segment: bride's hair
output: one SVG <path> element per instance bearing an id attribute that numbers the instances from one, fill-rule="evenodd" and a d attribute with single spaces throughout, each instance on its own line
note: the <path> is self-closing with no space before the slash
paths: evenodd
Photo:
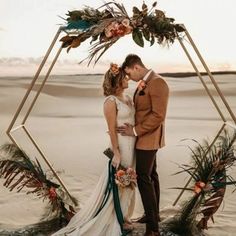
<path id="1" fill-rule="evenodd" d="M 122 81 L 125 77 L 125 72 L 116 64 L 111 63 L 109 70 L 105 73 L 104 77 L 103 86 L 103 90 L 104 96 L 115 95 L 117 91 L 118 88 L 122 86 Z"/>

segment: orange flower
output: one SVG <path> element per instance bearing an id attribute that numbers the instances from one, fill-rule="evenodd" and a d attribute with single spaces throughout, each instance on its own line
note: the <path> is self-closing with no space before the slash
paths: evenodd
<path id="1" fill-rule="evenodd" d="M 146 86 L 146 82 L 143 80 L 141 80 L 138 85 L 138 89 L 141 90 L 145 88 Z"/>
<path id="2" fill-rule="evenodd" d="M 116 173 L 117 176 L 120 177 L 124 175 L 125 175 L 125 171 L 123 170 L 118 170 Z"/>
<path id="3" fill-rule="evenodd" d="M 111 63 L 110 66 L 110 71 L 114 76 L 118 74 L 119 74 L 120 69 L 118 65 L 113 63 Z"/>
<path id="4" fill-rule="evenodd" d="M 115 181 L 117 185 L 124 188 L 125 187 L 131 187 L 132 189 L 136 186 L 137 178 L 136 172 L 132 168 L 129 168 L 125 169 L 121 169 L 116 172 L 115 177 Z"/>
<path id="5" fill-rule="evenodd" d="M 138 90 L 140 95 L 144 95 L 145 94 L 143 90 L 146 88 L 146 82 L 143 80 L 141 80 L 138 85 Z"/>
<path id="6" fill-rule="evenodd" d="M 200 181 L 199 181 L 195 183 L 194 190 L 195 193 L 198 194 L 201 192 L 202 192 L 202 191 L 206 185 L 204 182 Z"/>

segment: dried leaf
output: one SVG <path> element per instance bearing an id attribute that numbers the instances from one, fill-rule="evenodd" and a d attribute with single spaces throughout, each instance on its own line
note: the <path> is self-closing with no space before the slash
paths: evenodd
<path id="1" fill-rule="evenodd" d="M 154 2 L 152 6 L 154 9 L 157 5 L 157 2 Z"/>
<path id="2" fill-rule="evenodd" d="M 177 32 L 184 32 L 185 30 L 185 29 L 182 25 L 178 24 L 177 23 L 174 27 Z"/>
<path id="3" fill-rule="evenodd" d="M 73 40 L 70 46 L 71 48 L 75 48 L 79 46 L 80 46 L 81 43 L 80 38 L 77 38 Z"/>
<path id="4" fill-rule="evenodd" d="M 165 15 L 163 11 L 159 10 L 156 9 L 155 11 L 156 17 L 159 19 L 161 19 L 165 18 Z"/>
<path id="5" fill-rule="evenodd" d="M 148 9 L 147 5 L 144 3 L 142 5 L 142 10 L 144 10 Z"/>
<path id="6" fill-rule="evenodd" d="M 71 36 L 67 35 L 63 37 L 58 41 L 62 42 L 66 42 L 74 40 L 73 39 Z"/>
<path id="7" fill-rule="evenodd" d="M 69 46 L 69 44 L 70 46 L 73 41 L 74 37 L 68 36 L 68 35 L 63 37 L 59 40 L 64 43 L 62 43 L 62 48 L 65 48 Z"/>
<path id="8" fill-rule="evenodd" d="M 141 13 L 139 9 L 137 7 L 133 7 L 133 14 L 138 15 Z"/>

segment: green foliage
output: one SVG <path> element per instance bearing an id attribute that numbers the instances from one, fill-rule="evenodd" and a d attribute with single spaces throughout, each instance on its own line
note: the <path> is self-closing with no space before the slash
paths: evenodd
<path id="1" fill-rule="evenodd" d="M 69 34 L 61 39 L 63 47 L 68 48 L 67 53 L 71 48 L 75 48 L 81 45 L 81 43 L 91 37 L 92 39 L 91 43 L 93 44 L 89 51 L 89 56 L 80 62 L 88 59 L 88 66 L 94 58 L 94 65 L 108 49 L 120 38 L 132 32 L 132 37 L 135 43 L 140 47 L 144 47 L 144 39 L 150 43 L 151 47 L 155 42 L 161 45 L 168 45 L 173 44 L 176 38 L 180 37 L 180 33 L 186 30 L 180 25 L 174 23 L 174 18 L 168 18 L 163 11 L 156 9 L 157 2 L 154 2 L 151 9 L 149 10 L 147 5 L 143 2 L 141 9 L 135 6 L 133 8 L 133 15 L 129 17 L 125 8 L 122 4 L 112 1 L 104 4 L 101 8 L 95 9 L 87 7 L 82 10 L 69 11 L 68 14 L 66 31 L 77 30 L 77 35 L 70 36 Z M 107 30 L 114 22 L 117 26 L 117 29 Z M 130 25 L 122 25 L 123 20 L 128 20 Z M 106 8 L 103 10 L 99 10 L 102 8 Z M 107 35 L 106 31 L 110 31 Z"/>
<path id="2" fill-rule="evenodd" d="M 144 47 L 144 42 L 142 32 L 138 29 L 134 29 L 132 35 L 133 39 L 137 45 L 141 46 L 139 47 Z"/>

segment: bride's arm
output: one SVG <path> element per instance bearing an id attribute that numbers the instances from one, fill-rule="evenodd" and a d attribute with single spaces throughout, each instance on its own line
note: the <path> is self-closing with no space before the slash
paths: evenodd
<path id="1" fill-rule="evenodd" d="M 112 160 L 112 165 L 116 168 L 118 168 L 121 161 L 121 157 L 118 145 L 118 139 L 116 130 L 117 122 L 116 123 L 117 117 L 117 111 L 116 102 L 113 100 L 107 99 L 104 104 L 104 114 L 107 122 L 110 138 L 112 146 L 112 151 L 113 149 L 114 156 Z"/>

